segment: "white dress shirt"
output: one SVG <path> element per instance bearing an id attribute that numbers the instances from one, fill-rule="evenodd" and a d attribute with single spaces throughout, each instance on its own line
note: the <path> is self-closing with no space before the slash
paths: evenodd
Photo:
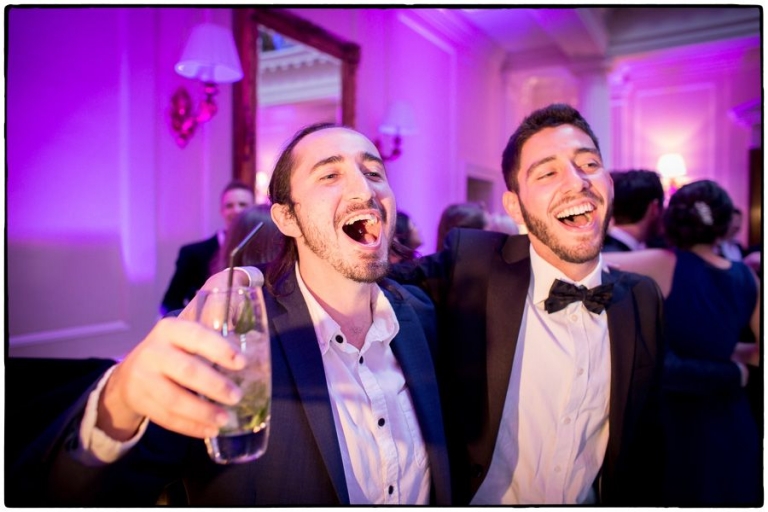
<path id="1" fill-rule="evenodd" d="M 296 266 L 297 282 L 307 304 L 321 351 L 331 403 L 351 504 L 426 504 L 429 498 L 430 472 L 425 446 L 402 371 L 390 347 L 390 343 L 399 330 L 399 324 L 390 303 L 378 286 L 372 287 L 371 304 L 373 320 L 360 351 L 347 342 L 339 326 L 320 305 L 306 287 Z"/>
<path id="2" fill-rule="evenodd" d="M 300 290 L 308 307 L 322 356 L 337 435 L 351 504 L 428 504 L 430 488 L 430 470 L 424 442 L 402 371 L 389 344 L 399 331 L 399 324 L 390 303 L 378 286 L 372 287 L 371 304 L 373 321 L 360 350 L 347 343 L 339 326 L 327 313 L 307 289 L 296 266 L 295 270 Z M 74 455 L 87 464 L 96 465 L 114 462 L 138 442 L 146 430 L 147 420 L 143 421 L 139 432 L 125 444 L 112 439 L 96 427 L 97 406 L 100 394 L 112 370 L 109 370 L 90 396 L 79 432 L 80 442 Z M 271 429 L 281 428 L 273 423 Z"/>
<path id="3" fill-rule="evenodd" d="M 539 256 L 531 246 L 530 250 L 532 274 L 499 431 L 489 471 L 471 504 L 567 504 L 594 503 L 596 498 L 592 485 L 602 465 L 608 441 L 608 422 L 611 369 L 606 311 L 597 315 L 589 312 L 580 301 L 572 303 L 562 310 L 549 314 L 543 307 L 554 279 L 573 282 Z M 601 284 L 602 257 L 595 270 L 577 284 L 590 288 Z"/>
<path id="4" fill-rule="evenodd" d="M 645 249 L 647 244 L 638 240 L 633 236 L 619 226 L 611 225 L 608 230 L 608 234 L 626 245 L 633 251 Z"/>

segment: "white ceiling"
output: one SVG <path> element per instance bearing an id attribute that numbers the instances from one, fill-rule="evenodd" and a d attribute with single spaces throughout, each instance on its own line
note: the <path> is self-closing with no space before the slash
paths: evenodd
<path id="1" fill-rule="evenodd" d="M 760 35 L 761 13 L 758 6 L 730 6 L 716 7 L 691 5 L 672 7 L 631 7 L 555 8 L 496 8 L 456 9 L 456 13 L 483 32 L 496 44 L 508 53 L 559 52 L 568 57 L 613 56 L 648 51 L 701 42 Z"/>

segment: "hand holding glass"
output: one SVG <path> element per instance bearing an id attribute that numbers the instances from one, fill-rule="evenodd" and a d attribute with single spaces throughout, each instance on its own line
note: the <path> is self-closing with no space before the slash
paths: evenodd
<path id="1" fill-rule="evenodd" d="M 223 406 L 229 414 L 228 422 L 220 430 L 217 436 L 205 440 L 209 456 L 216 462 L 222 464 L 252 461 L 266 452 L 269 431 L 271 396 L 271 374 L 270 341 L 261 287 L 231 287 L 227 289 L 201 290 L 194 301 L 195 320 L 218 332 L 246 357 L 246 365 L 242 370 L 232 371 L 216 366 L 218 370 L 238 385 L 243 392 L 243 398 L 234 406 Z"/>

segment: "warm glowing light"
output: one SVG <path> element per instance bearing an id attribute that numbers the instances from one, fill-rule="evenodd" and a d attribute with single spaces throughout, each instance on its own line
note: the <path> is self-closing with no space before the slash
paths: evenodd
<path id="1" fill-rule="evenodd" d="M 268 187 L 270 179 L 270 175 L 263 171 L 258 171 L 256 174 L 256 204 L 263 204 L 268 202 Z"/>
<path id="2" fill-rule="evenodd" d="M 668 153 L 660 156 L 657 163 L 657 170 L 661 176 L 666 195 L 668 197 L 675 193 L 680 186 L 689 181 L 687 177 L 687 170 L 684 159 L 679 153 Z"/>
<path id="3" fill-rule="evenodd" d="M 657 169 L 661 176 L 671 179 L 683 177 L 687 175 L 687 171 L 684 159 L 679 153 L 668 153 L 660 156 L 657 163 Z"/>

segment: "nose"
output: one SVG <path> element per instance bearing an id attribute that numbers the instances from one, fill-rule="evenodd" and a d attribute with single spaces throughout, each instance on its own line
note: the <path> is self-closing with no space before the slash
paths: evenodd
<path id="1" fill-rule="evenodd" d="M 347 173 L 347 177 L 345 191 L 347 198 L 351 200 L 357 200 L 366 201 L 372 198 L 375 194 L 371 182 L 364 173 L 364 170 L 358 168 L 351 172 Z"/>
<path id="2" fill-rule="evenodd" d="M 564 174 L 564 179 L 565 185 L 568 191 L 578 192 L 589 187 L 590 183 L 586 174 L 579 167 L 572 163 L 569 163 L 566 171 Z"/>

